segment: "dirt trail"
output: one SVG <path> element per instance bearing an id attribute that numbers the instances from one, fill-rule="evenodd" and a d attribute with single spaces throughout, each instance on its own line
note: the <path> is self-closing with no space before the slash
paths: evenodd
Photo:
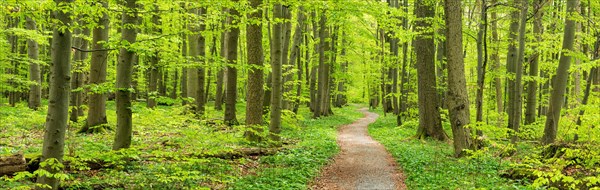
<path id="1" fill-rule="evenodd" d="M 313 183 L 310 189 L 339 190 L 348 190 L 401 189 L 406 189 L 403 176 L 397 169 L 397 167 L 392 157 L 381 144 L 374 140 L 368 135 L 367 126 L 375 121 L 380 116 L 370 112 L 365 108 L 360 109 L 366 116 L 351 124 L 344 126 L 339 130 L 337 142 L 341 148 L 341 152 L 334 158 L 334 162 L 327 166 Z"/>

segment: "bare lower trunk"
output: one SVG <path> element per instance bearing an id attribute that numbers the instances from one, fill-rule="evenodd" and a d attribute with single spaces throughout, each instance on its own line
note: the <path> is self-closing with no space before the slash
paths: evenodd
<path id="1" fill-rule="evenodd" d="M 116 94 L 117 116 L 117 126 L 114 143 L 113 144 L 113 150 L 118 150 L 124 148 L 129 148 L 131 144 L 132 134 L 132 110 L 131 93 L 129 89 L 131 86 L 131 81 L 132 61 L 135 53 L 128 48 L 123 47 L 120 49 L 117 68 Z M 137 19 L 136 0 L 125 0 L 125 4 L 128 11 L 124 12 L 122 15 L 122 21 L 123 25 L 135 25 Z M 135 28 L 131 27 L 122 28 L 121 39 L 131 44 L 135 43 L 137 35 Z M 133 14 L 128 13 L 133 11 Z"/>
<path id="2" fill-rule="evenodd" d="M 527 88 L 527 101 L 525 115 L 525 125 L 534 123 L 536 119 L 537 101 L 538 101 L 537 96 L 537 92 L 538 84 L 536 80 L 529 80 Z M 542 28 L 542 12 L 538 10 L 534 16 L 534 21 L 533 32 L 537 42 L 541 42 Z M 540 50 L 536 50 L 531 59 L 530 64 L 529 72 L 529 76 L 535 79 L 538 75 L 539 71 L 539 64 Z M 541 10 L 543 4 L 542 0 L 534 0 L 534 9 Z M 537 46 L 533 49 L 538 49 Z"/>
<path id="3" fill-rule="evenodd" d="M 271 50 L 271 70 L 272 68 L 271 95 L 270 111 L 269 135 L 270 139 L 274 141 L 280 141 L 281 124 L 282 96 L 283 85 L 282 82 L 282 64 L 284 60 L 283 57 L 287 55 L 284 54 L 285 34 L 284 35 L 285 23 L 276 23 L 273 27 L 272 35 Z M 273 9 L 273 17 L 277 19 L 284 19 L 285 10 L 281 4 L 276 4 Z"/>
<path id="4" fill-rule="evenodd" d="M 205 102 L 206 97 L 205 90 L 205 80 L 206 76 L 205 69 L 206 43 L 206 39 L 203 34 L 198 33 L 195 38 L 198 40 L 195 43 L 196 48 L 189 52 L 193 52 L 192 56 L 194 56 L 195 62 L 199 62 L 200 66 L 197 70 L 197 82 L 196 80 L 197 87 L 196 98 L 195 96 L 196 102 L 196 114 L 203 116 L 205 109 Z M 203 32 L 206 28 L 205 21 L 201 19 L 199 27 L 197 30 L 199 32 Z M 204 18 L 206 14 L 206 8 L 200 8 L 199 13 L 200 18 Z"/>
<path id="5" fill-rule="evenodd" d="M 29 79 L 33 84 L 29 85 L 29 90 L 28 107 L 31 109 L 36 110 L 40 107 L 41 103 L 41 76 L 40 65 L 34 61 L 38 60 L 39 54 L 39 48 L 38 43 L 34 40 L 28 40 L 27 43 L 28 53 L 28 57 L 32 60 L 29 64 Z M 26 17 L 26 26 L 28 30 L 37 31 L 36 22 L 30 17 Z"/>
<path id="6" fill-rule="evenodd" d="M 447 44 L 446 53 L 448 60 L 448 102 L 449 116 L 453 134 L 454 156 L 459 157 L 464 156 L 464 149 L 468 149 L 472 148 L 469 128 L 464 127 L 469 125 L 470 121 L 469 102 L 465 76 L 465 68 L 462 53 L 462 21 L 461 0 L 445 0 L 445 5 L 446 31 L 446 40 Z"/>
<path id="7" fill-rule="evenodd" d="M 247 37 L 248 58 L 247 59 L 250 66 L 248 76 L 248 83 L 246 97 L 246 125 L 250 128 L 244 135 L 249 141 L 260 141 L 260 134 L 262 133 L 263 117 L 262 110 L 263 112 L 264 80 L 263 66 L 264 59 L 262 43 L 262 24 L 248 24 L 246 33 Z M 262 0 L 253 0 L 250 2 L 253 9 L 258 9 L 258 10 L 248 15 L 249 18 L 258 19 L 262 19 L 262 10 L 258 8 L 262 5 Z"/>
<path id="8" fill-rule="evenodd" d="M 86 125 L 82 128 L 80 132 L 88 132 L 90 128 L 107 123 L 106 110 L 106 92 L 100 91 L 90 90 L 89 95 L 88 112 L 88 116 L 86 121 Z M 91 55 L 91 62 L 89 80 L 90 85 L 103 85 L 104 81 L 106 83 L 108 51 L 94 51 Z M 93 29 L 92 49 L 104 49 L 103 44 L 104 42 L 108 41 L 109 23 L 108 13 L 104 12 L 98 22 L 98 26 Z M 102 4 L 103 8 L 108 8 L 108 4 L 105 0 Z"/>
<path id="9" fill-rule="evenodd" d="M 419 113 L 419 128 L 417 132 L 417 137 L 422 138 L 430 136 L 437 140 L 444 141 L 448 140 L 447 134 L 443 131 L 441 123 L 441 117 L 439 111 L 439 107 L 436 100 L 437 97 L 434 55 L 434 41 L 431 32 L 425 32 L 414 39 L 414 48 L 416 52 L 417 60 L 418 93 Z M 415 4 L 415 13 L 418 18 L 432 18 L 435 14 L 433 5 L 430 5 L 422 0 L 418 0 Z M 426 27 L 430 27 L 432 24 L 421 20 L 416 22 L 417 28 Z M 459 51 L 458 56 L 463 55 Z"/>
<path id="10" fill-rule="evenodd" d="M 63 24 L 57 24 L 53 30 L 52 52 L 52 73 L 50 89 L 48 109 L 45 126 L 44 140 L 42 152 L 41 162 L 55 160 L 55 163 L 61 163 L 64 155 L 64 143 L 65 135 L 68 119 L 70 84 L 70 70 L 72 34 L 68 29 L 64 30 L 60 28 L 71 24 L 70 12 L 54 11 L 54 18 L 58 19 Z M 58 189 L 59 179 L 47 175 L 43 175 L 37 178 L 37 183 L 47 185 L 52 189 Z M 52 174 L 60 172 L 52 165 L 46 165 L 43 169 Z M 55 0 L 56 3 L 65 3 L 67 7 L 73 1 L 69 0 Z"/>
<path id="11" fill-rule="evenodd" d="M 240 29 L 236 27 L 232 27 L 227 35 L 227 39 L 226 40 L 228 49 L 227 56 L 227 63 L 230 65 L 227 68 L 226 90 L 225 105 L 224 122 L 229 125 L 237 125 L 238 123 L 236 116 L 236 112 L 237 90 L 237 68 L 233 65 L 237 64 L 238 46 L 238 40 Z M 229 19 L 230 24 L 234 22 L 232 22 L 240 13 L 234 8 L 230 9 L 230 14 L 232 15 Z M 236 3 L 240 0 L 234 0 Z"/>
<path id="12" fill-rule="evenodd" d="M 502 126 L 504 121 L 502 113 L 504 112 L 503 103 L 503 99 L 504 99 L 502 91 L 502 81 L 500 75 L 496 75 L 494 82 L 495 88 L 496 109 L 499 114 L 498 121 L 498 126 Z M 491 13 L 491 17 L 492 43 L 500 43 L 497 28 L 497 14 L 495 11 Z M 498 45 L 494 45 L 492 52 L 491 59 L 496 70 L 499 71 L 501 67 L 500 59 L 498 51 Z M 492 0 L 491 4 L 496 4 L 498 0 Z"/>
<path id="13" fill-rule="evenodd" d="M 562 105 L 564 104 L 564 97 L 569 73 L 568 72 L 570 65 L 571 59 L 572 57 L 566 52 L 575 50 L 573 46 L 574 42 L 576 23 L 575 19 L 570 16 L 565 19 L 565 25 L 562 49 L 558 68 L 557 69 L 557 73 L 554 77 L 552 85 L 552 90 L 549 102 L 549 107 L 546 119 L 544 134 L 541 141 L 544 144 L 554 143 L 556 138 Z M 567 12 L 571 14 L 576 14 L 579 4 L 579 0 L 572 0 L 567 2 Z"/>
<path id="14" fill-rule="evenodd" d="M 518 51 L 517 47 L 519 27 L 519 15 L 520 15 L 518 10 L 513 10 L 510 17 L 511 21 L 510 28 L 508 51 L 507 60 L 506 59 L 507 74 L 512 75 L 516 75 L 516 66 L 518 63 Z M 507 89 L 508 99 L 506 103 L 507 104 L 508 122 L 508 128 L 513 130 L 512 137 L 512 141 L 516 143 L 516 129 L 514 125 L 516 120 L 515 115 L 516 105 L 515 103 L 519 97 L 516 96 L 516 83 L 514 77 L 508 77 L 507 82 Z M 518 0 L 514 0 L 514 5 L 518 5 Z"/>

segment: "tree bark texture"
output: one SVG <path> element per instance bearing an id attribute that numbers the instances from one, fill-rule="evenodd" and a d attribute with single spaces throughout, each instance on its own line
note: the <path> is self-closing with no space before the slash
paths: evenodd
<path id="1" fill-rule="evenodd" d="M 279 135 L 281 131 L 281 114 L 282 106 L 283 98 L 282 100 L 283 94 L 282 95 L 283 86 L 282 82 L 283 80 L 282 71 L 283 57 L 288 56 L 284 54 L 285 34 L 285 23 L 278 22 L 273 25 L 271 51 L 271 71 L 272 75 L 271 88 L 270 116 L 269 135 L 270 139 L 274 141 L 279 141 L 280 137 Z M 281 4 L 276 4 L 273 8 L 273 15 L 274 19 L 284 19 L 285 9 Z"/>
<path id="2" fill-rule="evenodd" d="M 81 132 L 91 132 L 90 129 L 96 126 L 108 123 L 106 115 L 106 92 L 99 90 L 89 90 L 88 115 L 85 126 L 81 130 Z M 91 53 L 89 81 L 90 85 L 97 86 L 102 86 L 106 81 L 107 73 L 108 51 L 95 51 Z M 110 21 L 107 13 L 103 12 L 102 16 L 98 21 L 98 27 L 93 28 L 92 47 L 94 49 L 104 49 L 103 44 L 108 41 L 109 36 L 109 23 Z M 107 9 L 108 5 L 107 1 L 101 1 L 103 8 Z"/>
<path id="3" fill-rule="evenodd" d="M 137 19 L 136 0 L 124 0 L 126 11 L 122 15 L 122 26 L 129 26 L 121 28 L 121 39 L 126 42 L 125 46 L 120 48 L 117 66 L 116 94 L 117 116 L 117 126 L 114 143 L 113 144 L 113 150 L 118 150 L 124 148 L 129 148 L 131 144 L 132 134 L 132 113 L 131 90 L 130 92 L 131 84 L 131 75 L 133 58 L 135 53 L 130 46 L 136 41 L 137 33 L 135 27 Z"/>
<path id="4" fill-rule="evenodd" d="M 198 13 L 200 17 L 199 25 L 197 31 L 199 32 L 196 37 L 197 39 L 196 44 L 197 48 L 190 52 L 196 54 L 194 59 L 199 65 L 197 72 L 197 90 L 195 99 L 196 101 L 196 113 L 200 116 L 204 115 L 205 110 L 205 106 L 207 95 L 205 92 L 205 84 L 206 74 L 205 70 L 206 64 L 206 39 L 204 35 L 200 33 L 206 30 L 206 26 L 204 18 L 206 15 L 207 9 L 203 7 L 204 8 L 200 8 Z"/>
<path id="5" fill-rule="evenodd" d="M 238 48 L 238 41 L 240 30 L 238 27 L 232 27 L 228 33 L 226 38 L 227 48 L 227 59 L 228 67 L 227 65 L 226 84 L 225 111 L 224 116 L 224 122 L 229 125 L 234 125 L 238 124 L 236 116 L 237 87 L 237 68 L 233 65 L 237 65 Z M 232 15 L 229 19 L 229 24 L 233 23 L 233 19 L 238 18 L 241 14 L 234 8 L 230 8 L 230 15 Z M 235 3 L 239 2 L 239 0 L 234 0 Z"/>
<path id="6" fill-rule="evenodd" d="M 509 30 L 509 41 L 507 58 L 506 63 L 507 70 L 507 74 L 510 75 L 507 79 L 507 88 L 508 98 L 507 102 L 508 124 L 508 128 L 513 130 L 512 138 L 511 139 L 513 142 L 516 141 L 516 133 L 518 128 L 514 126 L 516 118 L 515 117 L 516 104 L 514 103 L 521 97 L 517 97 L 517 88 L 515 79 L 516 73 L 516 66 L 519 62 L 518 57 L 518 52 L 517 45 L 519 38 L 518 34 L 519 30 L 519 10 L 513 10 L 510 14 L 511 23 Z M 513 3 L 515 5 L 519 5 L 518 0 L 514 0 Z"/>
<path id="7" fill-rule="evenodd" d="M 53 16 L 63 24 L 58 24 L 53 28 L 52 53 L 52 61 L 51 72 L 48 110 L 46 119 L 42 152 L 41 163 L 50 159 L 55 159 L 58 163 L 62 162 L 64 153 L 65 135 L 68 120 L 70 84 L 71 76 L 70 66 L 71 56 L 72 34 L 70 30 L 66 29 L 60 29 L 64 26 L 69 26 L 72 22 L 70 12 L 66 11 L 61 11 L 60 8 L 53 12 Z M 37 183 L 48 185 L 53 189 L 58 189 L 59 180 L 55 178 L 44 175 L 37 178 Z M 67 6 L 72 3 L 72 0 L 55 0 L 54 2 L 58 4 L 64 3 Z M 53 174 L 60 172 L 47 165 L 43 169 Z"/>
<path id="8" fill-rule="evenodd" d="M 527 101 L 525 115 L 525 124 L 533 124 L 536 120 L 537 100 L 537 88 L 538 84 L 536 80 L 538 76 L 539 70 L 539 64 L 540 50 L 535 45 L 534 49 L 536 49 L 533 54 L 531 58 L 529 71 L 528 75 L 533 79 L 528 82 L 527 91 Z M 542 42 L 542 37 L 541 39 L 542 31 L 542 14 L 543 14 L 541 10 L 543 6 L 543 0 L 534 0 L 534 10 L 539 10 L 534 13 L 533 27 L 533 31 L 535 38 L 537 42 Z"/>
<path id="9" fill-rule="evenodd" d="M 464 128 L 470 124 L 470 117 L 468 93 L 466 85 L 464 61 L 462 55 L 462 21 L 461 0 L 445 0 L 445 5 L 446 31 L 446 42 L 447 44 L 446 53 L 448 61 L 448 103 L 449 114 L 454 140 L 453 138 L 454 152 L 456 157 L 464 156 L 464 149 L 468 149 L 472 146 L 469 128 Z"/>
<path id="10" fill-rule="evenodd" d="M 564 96 L 569 75 L 568 71 L 570 66 L 571 59 L 572 57 L 566 52 L 574 51 L 574 41 L 576 25 L 575 17 L 567 16 L 565 20 L 565 25 L 563 41 L 559 64 L 556 74 L 553 79 L 552 87 L 547 115 L 545 125 L 544 134 L 541 141 L 544 144 L 555 143 L 560 117 L 561 108 L 564 103 Z M 567 3 L 567 11 L 568 15 L 576 14 L 579 6 L 579 0 L 569 0 Z"/>
<path id="11" fill-rule="evenodd" d="M 245 132 L 245 137 L 251 141 L 260 141 L 261 125 L 264 125 L 262 111 L 263 111 L 264 81 L 264 75 L 263 71 L 264 65 L 264 58 L 262 38 L 262 9 L 258 7 L 261 6 L 263 2 L 262 0 L 251 0 L 250 4 L 254 10 L 248 15 L 248 18 L 258 22 L 251 23 L 247 25 L 247 30 L 246 30 L 248 54 L 247 55 L 248 64 L 250 67 L 248 71 L 248 80 L 246 98 L 246 126 L 249 127 L 249 131 Z"/>
<path id="12" fill-rule="evenodd" d="M 39 45 L 35 40 L 29 39 L 28 41 L 27 39 L 28 57 L 32 60 L 29 64 L 29 80 L 34 83 L 29 86 L 28 108 L 36 110 L 40 107 L 41 103 L 41 84 L 42 86 L 40 65 L 34 61 L 38 60 L 39 54 Z M 26 17 L 26 27 L 28 30 L 37 31 L 36 21 L 30 17 Z"/>
<path id="13" fill-rule="evenodd" d="M 439 107 L 436 100 L 437 98 L 436 82 L 435 67 L 435 53 L 433 33 L 425 31 L 432 26 L 429 20 L 433 18 L 435 14 L 434 9 L 434 5 L 431 1 L 421 0 L 417 0 L 415 3 L 415 13 L 417 17 L 417 21 L 415 23 L 415 29 L 421 34 L 417 35 L 413 45 L 416 53 L 417 68 L 418 86 L 419 123 L 419 128 L 417 132 L 417 138 L 423 138 L 429 136 L 437 140 L 444 141 L 448 140 L 447 134 L 443 131 L 441 123 L 441 117 L 439 111 Z M 456 55 L 463 55 L 460 52 Z"/>

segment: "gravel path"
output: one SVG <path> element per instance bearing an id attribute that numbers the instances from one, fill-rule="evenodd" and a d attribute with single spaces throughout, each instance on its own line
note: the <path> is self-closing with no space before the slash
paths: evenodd
<path id="1" fill-rule="evenodd" d="M 311 189 L 338 190 L 348 190 L 401 189 L 407 189 L 403 181 L 404 177 L 396 165 L 392 157 L 381 144 L 374 140 L 368 135 L 367 126 L 375 121 L 380 116 L 374 113 L 368 112 L 366 108 L 359 109 L 366 116 L 351 124 L 341 127 L 338 134 L 338 143 L 341 148 L 341 152 L 335 157 L 333 162 L 324 169 L 321 174 L 311 185 Z"/>

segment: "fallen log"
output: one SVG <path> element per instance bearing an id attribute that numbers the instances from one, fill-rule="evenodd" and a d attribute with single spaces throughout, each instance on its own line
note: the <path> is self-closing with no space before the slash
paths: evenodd
<path id="1" fill-rule="evenodd" d="M 5 157 L 0 157 L 0 176 L 9 175 L 10 175 L 17 172 L 24 171 L 26 170 L 27 166 L 25 158 L 23 154 L 21 153 L 17 153 L 17 154 Z"/>
<path id="2" fill-rule="evenodd" d="M 236 159 L 248 157 L 273 155 L 287 148 L 279 147 L 277 148 L 244 148 L 236 149 L 232 151 L 212 153 L 208 153 L 204 152 L 200 153 L 192 153 L 180 155 L 180 157 L 208 158 L 231 159 Z M 8 157 L 0 158 L 0 176 L 11 175 L 17 172 L 28 171 L 33 172 L 39 168 L 40 158 L 39 156 L 32 158 L 25 158 L 23 154 L 18 154 Z M 116 164 L 99 159 L 95 159 L 93 160 L 87 160 L 82 162 L 91 170 L 96 170 L 110 168 L 114 168 Z M 165 159 L 174 158 L 174 155 L 164 156 L 149 155 L 139 156 L 139 159 L 129 160 L 130 161 L 135 161 L 150 160 L 154 158 L 161 158 Z M 64 161 L 65 170 L 69 171 L 76 170 L 69 161 Z"/>

